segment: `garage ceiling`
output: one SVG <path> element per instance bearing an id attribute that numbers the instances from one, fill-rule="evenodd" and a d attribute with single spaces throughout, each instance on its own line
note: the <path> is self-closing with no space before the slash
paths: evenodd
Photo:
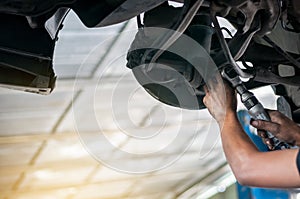
<path id="1" fill-rule="evenodd" d="M 135 20 L 109 27 L 94 29 L 86 29 L 77 18 L 75 14 L 71 12 L 66 19 L 64 28 L 60 33 L 56 49 L 54 66 L 58 79 L 56 88 L 51 95 L 45 96 L 3 89 L 0 90 L 0 198 L 11 199 L 80 199 L 98 198 L 105 199 L 133 198 L 156 199 L 177 198 L 192 186 L 195 187 L 180 198 L 207 198 L 207 190 L 216 191 L 221 186 L 227 186 L 234 182 L 223 153 L 216 124 L 211 118 L 206 110 L 196 111 L 181 110 L 164 105 L 149 96 L 137 83 L 130 70 L 125 67 L 126 52 L 136 32 Z M 270 88 L 266 91 L 257 91 L 270 109 L 274 106 L 274 100 L 270 96 Z"/>

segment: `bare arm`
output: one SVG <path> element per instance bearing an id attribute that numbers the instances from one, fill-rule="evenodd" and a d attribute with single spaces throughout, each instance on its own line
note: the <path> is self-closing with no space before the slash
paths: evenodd
<path id="1" fill-rule="evenodd" d="M 206 95 L 204 99 L 204 102 L 209 111 L 218 123 L 221 131 L 221 136 L 223 147 L 227 160 L 233 171 L 238 181 L 242 184 L 250 186 L 265 187 L 279 187 L 283 188 L 294 187 L 300 187 L 300 179 L 298 170 L 296 164 L 296 157 L 299 150 L 290 150 L 266 152 L 259 152 L 243 130 L 236 116 L 236 98 L 232 90 L 227 85 L 223 83 L 222 79 L 218 74 L 218 77 L 208 83 L 208 89 L 206 89 Z"/>
<path id="2" fill-rule="evenodd" d="M 228 114 L 228 115 L 224 122 L 223 129 L 221 126 L 221 135 L 224 151 L 228 161 L 238 181 L 242 184 L 250 186 L 265 187 L 277 187 L 281 188 L 296 187 L 300 187 L 300 179 L 297 167 L 296 166 L 296 158 L 298 150 L 273 151 L 271 152 L 259 152 L 243 130 L 234 113 L 233 115 Z"/>

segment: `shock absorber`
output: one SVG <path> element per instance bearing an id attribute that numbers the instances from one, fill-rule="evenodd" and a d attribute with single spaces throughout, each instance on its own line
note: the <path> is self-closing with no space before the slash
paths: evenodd
<path id="1" fill-rule="evenodd" d="M 221 73 L 221 74 L 225 79 L 231 83 L 232 87 L 236 89 L 241 98 L 241 102 L 244 104 L 247 109 L 249 113 L 253 118 L 261 120 L 270 121 L 270 118 L 268 114 L 262 105 L 254 95 L 254 94 L 247 89 L 238 75 L 231 65 L 227 64 L 229 65 L 225 66 Z M 266 136 L 268 137 L 270 141 L 267 145 L 270 150 L 274 150 L 289 149 L 290 145 L 286 143 L 281 141 L 269 132 L 265 132 Z"/>

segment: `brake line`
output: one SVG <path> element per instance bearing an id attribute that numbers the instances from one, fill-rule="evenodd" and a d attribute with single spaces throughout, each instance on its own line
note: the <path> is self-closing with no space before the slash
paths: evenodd
<path id="1" fill-rule="evenodd" d="M 228 62 L 223 64 L 230 64 L 239 75 L 240 76 L 244 78 L 252 78 L 253 76 L 253 75 L 248 73 L 244 71 L 238 66 L 233 57 L 231 53 L 227 43 L 224 37 L 223 36 L 219 23 L 215 14 L 216 13 L 211 13 L 211 18 L 216 31 L 219 42 L 223 50 L 223 53 L 227 61 Z"/>

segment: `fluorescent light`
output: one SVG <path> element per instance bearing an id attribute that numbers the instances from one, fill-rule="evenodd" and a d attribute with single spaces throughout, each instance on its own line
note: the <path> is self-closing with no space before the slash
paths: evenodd
<path id="1" fill-rule="evenodd" d="M 226 188 L 230 186 L 236 182 L 236 180 L 232 172 L 229 172 L 221 177 L 221 178 L 216 181 L 215 182 L 213 186 L 209 188 L 205 191 L 199 194 L 196 198 L 196 199 L 200 199 L 209 198 L 216 194 L 220 192 L 222 192 L 226 191 Z"/>

